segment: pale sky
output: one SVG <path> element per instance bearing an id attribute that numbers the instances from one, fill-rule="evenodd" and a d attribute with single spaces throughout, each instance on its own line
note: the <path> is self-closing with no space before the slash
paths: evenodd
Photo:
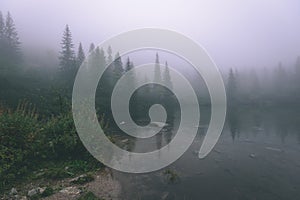
<path id="1" fill-rule="evenodd" d="M 44 46 L 55 49 L 59 48 L 62 34 L 65 24 L 69 24 L 73 35 L 74 43 L 82 42 L 87 50 L 90 42 L 100 43 L 101 41 L 119 33 L 133 29 L 147 27 L 155 27 L 171 29 L 185 34 L 204 46 L 211 56 L 219 66 L 228 67 L 262 67 L 274 66 L 280 59 L 285 64 L 292 64 L 300 53 L 300 0 L 294 0 L 208 0 L 204 1 L 196 0 L 120 0 L 84 0 L 0 0 L 0 9 L 4 15 L 9 10 L 15 21 L 23 47 L 38 46 Z"/>

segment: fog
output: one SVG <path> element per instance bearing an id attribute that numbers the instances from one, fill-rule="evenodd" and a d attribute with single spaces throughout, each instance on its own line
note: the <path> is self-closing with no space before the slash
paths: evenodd
<path id="1" fill-rule="evenodd" d="M 118 0 L 0 0 L 0 183 L 0 199 L 102 199 L 144 200 L 163 199 L 167 200 L 198 199 L 236 199 L 291 200 L 300 199 L 300 175 L 300 156 L 300 0 L 212 0 L 208 1 L 194 0 Z M 170 45 L 175 53 L 154 47 L 135 49 L 127 53 L 120 45 L 129 44 L 133 47 L 147 39 L 144 35 L 125 40 L 107 40 L 121 33 L 145 27 L 173 30 L 190 38 L 205 48 L 213 62 L 206 58 L 205 51 L 198 51 L 194 45 L 185 47 L 180 37 L 162 34 L 162 40 L 154 34 L 148 37 L 157 39 L 157 45 L 164 47 Z M 187 61 L 180 55 L 185 53 L 189 53 Z M 221 75 L 214 68 L 214 62 L 220 70 Z M 200 66 L 194 67 L 198 60 L 202 61 Z M 96 45 L 103 43 L 102 48 Z"/>
<path id="2" fill-rule="evenodd" d="M 294 65 L 296 57 L 300 54 L 300 28 L 299 24 L 300 18 L 300 1 L 294 0 L 281 1 L 277 0 L 252 0 L 240 1 L 236 0 L 220 1 L 215 0 L 209 1 L 194 1 L 172 0 L 160 1 L 156 0 L 148 1 L 129 0 L 125 1 L 98 1 L 94 0 L 88 1 L 80 0 L 76 1 L 68 0 L 64 1 L 54 0 L 49 1 L 43 0 L 1 0 L 0 7 L 4 15 L 10 11 L 14 19 L 23 48 L 28 49 L 44 48 L 59 51 L 61 39 L 65 24 L 69 24 L 75 45 L 82 42 L 86 51 L 91 42 L 97 44 L 106 39 L 121 32 L 144 27 L 156 27 L 169 29 L 180 32 L 190 37 L 205 47 L 218 66 L 227 69 L 231 67 L 243 68 L 248 67 L 271 67 L 276 66 L 278 62 L 282 61 L 284 66 Z"/>

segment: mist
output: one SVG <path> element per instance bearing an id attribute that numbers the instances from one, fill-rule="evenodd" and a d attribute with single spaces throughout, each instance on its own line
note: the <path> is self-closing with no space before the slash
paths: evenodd
<path id="1" fill-rule="evenodd" d="M 284 66 L 290 66 L 295 63 L 295 59 L 300 53 L 300 28 L 298 24 L 300 20 L 300 2 L 295 0 L 281 1 L 266 0 L 262 1 L 257 0 L 245 1 L 230 0 L 225 2 L 214 1 L 142 1 L 133 0 L 127 1 L 74 1 L 61 1 L 57 0 L 49 1 L 25 0 L 21 3 L 17 0 L 2 0 L 0 6 L 3 13 L 10 11 L 14 18 L 22 44 L 22 48 L 31 49 L 51 49 L 58 53 L 60 47 L 61 37 L 65 24 L 69 25 L 72 32 L 75 45 L 82 42 L 86 51 L 91 42 L 97 44 L 121 32 L 144 27 L 154 27 L 170 29 L 185 34 L 203 46 L 208 52 L 220 68 L 228 69 L 232 67 L 244 68 L 251 67 L 259 68 L 276 66 L 279 61 L 283 62 Z"/>
<path id="2" fill-rule="evenodd" d="M 102 199 L 142 200 L 254 199 L 271 200 L 278 199 L 291 200 L 300 199 L 300 160 L 300 0 L 243 0 L 211 1 L 155 0 L 150 1 L 132 0 L 88 0 L 0 0 L 0 199 Z M 128 46 L 137 48 L 127 51 Z M 139 48 L 140 43 L 147 47 Z"/>

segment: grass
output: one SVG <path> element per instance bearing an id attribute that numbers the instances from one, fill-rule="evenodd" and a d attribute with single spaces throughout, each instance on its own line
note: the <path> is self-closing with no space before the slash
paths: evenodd
<path id="1" fill-rule="evenodd" d="M 95 159 L 86 151 L 77 134 L 71 113 L 66 113 L 47 119 L 40 119 L 34 107 L 27 102 L 23 102 L 14 110 L 6 108 L 0 106 L 0 139 L 1 143 L 0 154 L 0 193 L 2 193 L 18 183 L 30 180 L 44 179 L 55 180 L 71 177 L 84 173 L 98 169 L 103 165 Z"/>
<path id="2" fill-rule="evenodd" d="M 81 176 L 71 182 L 71 183 L 75 184 L 82 185 L 86 183 L 90 182 L 94 180 L 94 178 L 89 172 L 88 174 Z"/>
<path id="3" fill-rule="evenodd" d="M 93 194 L 93 193 L 89 191 L 89 192 L 86 193 L 81 196 L 78 200 L 103 200 L 95 196 L 95 194 Z"/>
<path id="4" fill-rule="evenodd" d="M 166 179 L 167 179 L 168 183 L 177 183 L 175 182 L 179 181 L 179 176 L 176 172 L 175 170 L 167 169 L 162 173 L 164 174 Z"/>

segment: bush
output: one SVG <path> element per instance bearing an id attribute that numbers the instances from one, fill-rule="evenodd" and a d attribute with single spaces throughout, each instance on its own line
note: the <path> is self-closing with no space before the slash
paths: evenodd
<path id="1" fill-rule="evenodd" d="M 1 186 L 6 185 L 10 181 L 21 175 L 26 173 L 29 165 L 31 165 L 30 159 L 35 157 L 35 148 L 37 145 L 38 140 L 36 140 L 40 129 L 36 114 L 34 109 L 27 109 L 28 104 L 24 103 L 19 105 L 15 113 L 8 109 L 1 108 L 0 117 L 0 139 L 1 143 L 0 152 L 0 172 Z"/>
<path id="2" fill-rule="evenodd" d="M 48 122 L 46 122 L 41 131 L 41 135 L 42 139 L 45 143 L 43 146 L 44 151 L 42 157 L 53 159 L 63 159 L 77 156 L 82 154 L 85 150 L 76 132 L 76 131 L 72 116 L 71 114 L 63 114 L 56 117 L 51 118 Z"/>
<path id="3" fill-rule="evenodd" d="M 88 192 L 87 193 L 82 195 L 78 200 L 102 200 L 96 196 L 91 192 L 90 191 Z"/>
<path id="4" fill-rule="evenodd" d="M 41 167 L 45 167 L 44 164 L 55 163 L 61 165 L 62 162 L 68 165 L 68 172 L 72 174 L 79 172 L 86 172 L 98 168 L 100 163 L 90 155 L 83 145 L 78 135 L 77 134 L 71 113 L 65 113 L 47 120 L 38 119 L 38 116 L 35 111 L 34 107 L 25 102 L 22 102 L 15 111 L 1 107 L 0 108 L 0 181 L 0 192 L 6 186 L 18 179 L 20 179 L 31 170 L 32 171 Z M 61 170 L 60 167 L 54 166 L 52 170 L 48 170 L 44 177 L 49 178 L 62 178 L 70 176 L 63 167 Z"/>

